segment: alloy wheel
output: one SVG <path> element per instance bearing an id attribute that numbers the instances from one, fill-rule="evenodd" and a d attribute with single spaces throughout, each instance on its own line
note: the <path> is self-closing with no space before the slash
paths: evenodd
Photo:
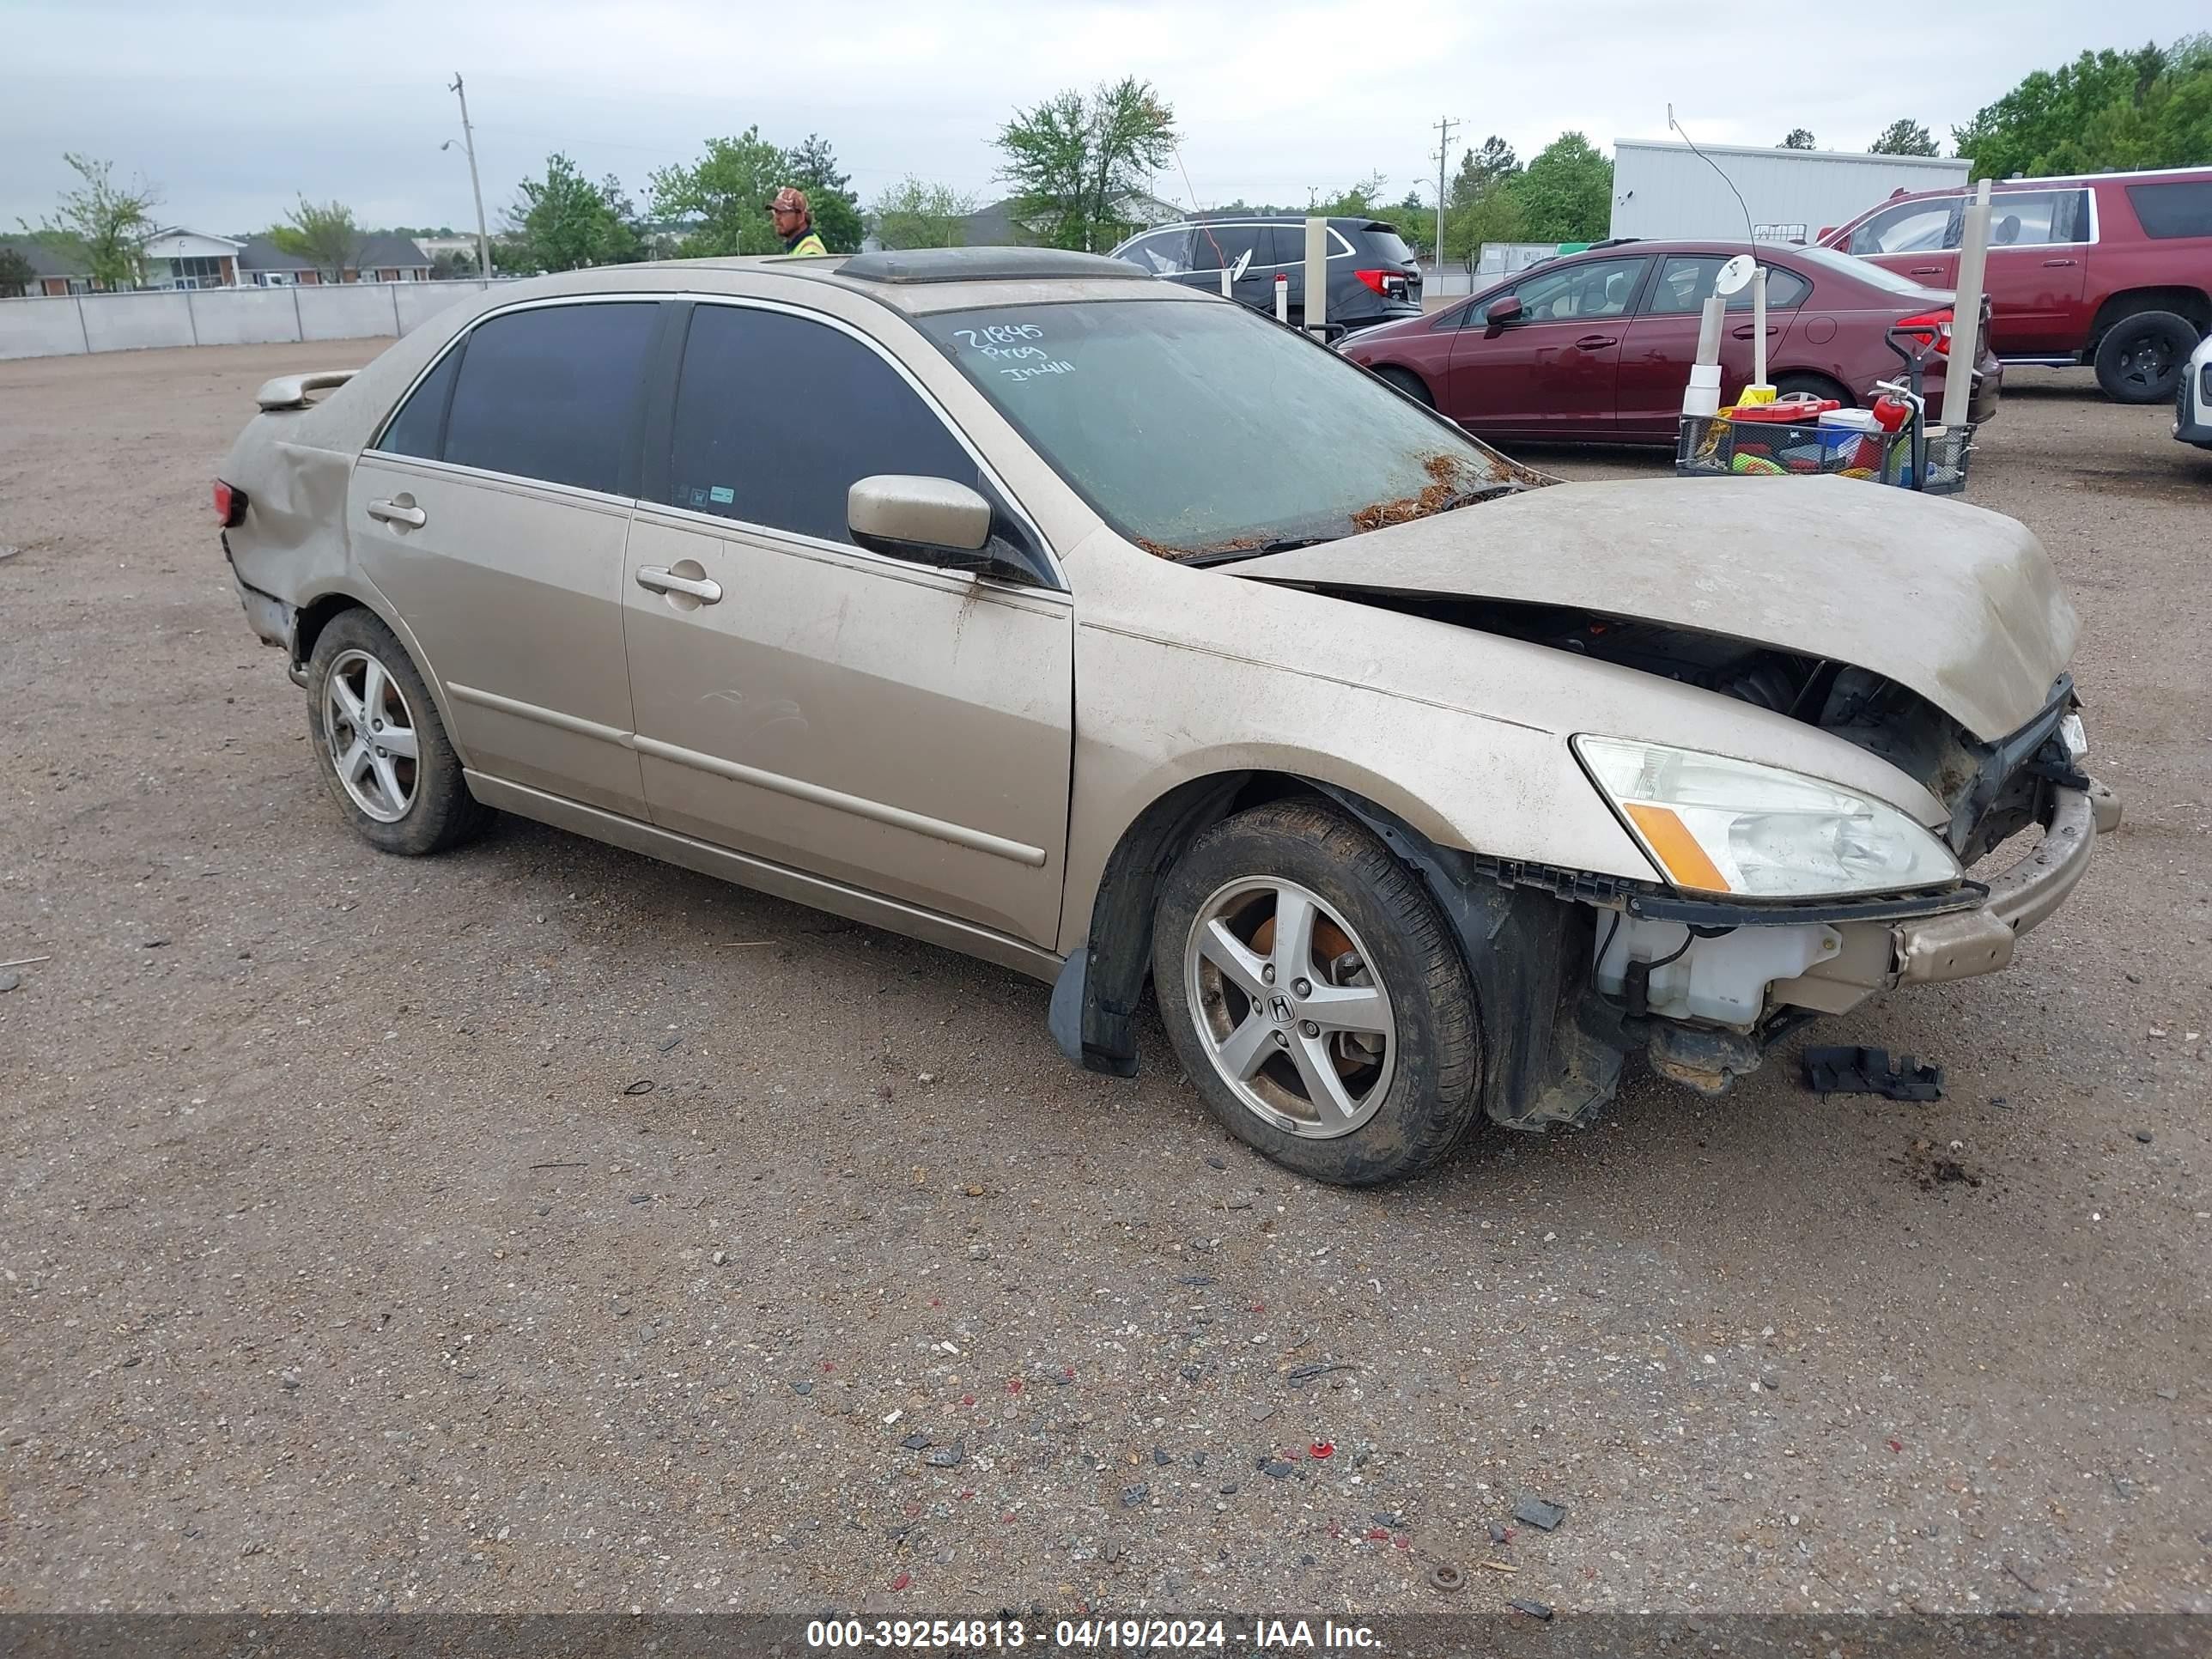
<path id="1" fill-rule="evenodd" d="M 415 715 L 398 682 L 376 658 L 363 650 L 349 649 L 334 659 L 326 679 L 322 713 L 326 746 L 337 779 L 352 802 L 373 820 L 389 823 L 403 819 L 414 803 L 419 773 L 419 739 Z"/>
<path id="2" fill-rule="evenodd" d="M 1277 878 L 1248 878 L 1224 884 L 1199 908 L 1186 943 L 1184 975 L 1190 1017 L 1212 1064 L 1242 1104 L 1276 1128 L 1308 1139 L 1328 1139 L 1352 1133 L 1368 1121 L 1387 1097 L 1395 1067 L 1397 1036 L 1389 991 L 1375 975 L 1372 959 L 1345 920 L 1309 888 Z"/>

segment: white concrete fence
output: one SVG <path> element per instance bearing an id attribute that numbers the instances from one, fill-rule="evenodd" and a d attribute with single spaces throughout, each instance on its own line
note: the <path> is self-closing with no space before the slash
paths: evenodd
<path id="1" fill-rule="evenodd" d="M 404 335 L 441 310 L 487 290 L 483 278 L 438 282 L 141 291 L 0 300 L 0 360 L 138 349 L 306 342 Z"/>

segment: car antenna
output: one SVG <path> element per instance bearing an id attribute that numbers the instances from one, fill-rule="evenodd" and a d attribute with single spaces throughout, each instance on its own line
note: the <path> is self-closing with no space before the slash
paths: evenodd
<path id="1" fill-rule="evenodd" d="M 1676 119 L 1671 102 L 1667 106 L 1668 126 L 1680 135 L 1692 152 L 1712 168 L 1735 197 L 1745 218 L 1747 246 L 1754 259 L 1758 257 L 1755 228 L 1747 204 L 1726 172 L 1702 151 Z"/>
<path id="2" fill-rule="evenodd" d="M 1185 182 L 1187 195 L 1190 202 L 1193 219 L 1205 231 L 1212 247 L 1218 262 L 1224 258 L 1218 240 L 1197 202 L 1196 193 L 1178 140 L 1175 145 L 1175 154 Z"/>

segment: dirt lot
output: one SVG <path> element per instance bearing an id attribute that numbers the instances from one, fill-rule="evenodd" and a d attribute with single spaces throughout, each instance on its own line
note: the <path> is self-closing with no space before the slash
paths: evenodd
<path id="1" fill-rule="evenodd" d="M 1949 1094 L 1932 1107 L 1808 1095 L 1782 1062 L 1713 1104 L 1645 1080 L 1589 1132 L 1479 1144 L 1437 1177 L 1355 1196 L 1287 1179 L 1212 1128 L 1152 1030 L 1141 1080 L 1116 1084 L 1068 1069 L 1045 1034 L 1043 988 L 1001 972 L 518 822 L 442 860 L 378 858 L 348 837 L 311 773 L 301 696 L 245 629 L 216 546 L 205 484 L 265 375 L 371 356 L 372 343 L 0 363 L 0 750 L 6 761 L 0 912 L 0 1006 L 5 1387 L 0 1387 L 0 1608 L 546 1608 L 1463 1610 L 1528 1595 L 1569 1607 L 2212 1609 L 2211 1320 L 2211 682 L 2203 655 L 2212 459 L 2168 441 L 2166 410 L 2108 406 L 2080 374 L 2014 374 L 1972 494 L 2040 532 L 2078 598 L 2093 763 L 2128 810 L 2079 893 L 2002 976 L 1898 996 L 1820 1031 L 1942 1061 Z M 1544 455 L 1573 476 L 1651 471 L 1661 462 Z M 1565 1506 L 1549 1534 L 1510 1518 L 1524 1495 Z M 1426 1577 L 1441 1563 L 1475 1581 L 1449 1601 Z"/>

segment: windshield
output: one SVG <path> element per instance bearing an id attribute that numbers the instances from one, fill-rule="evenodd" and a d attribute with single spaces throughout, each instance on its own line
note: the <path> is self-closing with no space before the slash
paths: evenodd
<path id="1" fill-rule="evenodd" d="M 1440 511 L 1483 492 L 1540 482 L 1328 351 L 1237 305 L 1192 302 L 1090 301 L 1009 306 L 921 316 L 916 322 L 1071 485 L 1123 536 L 1163 557 L 1217 557 L 1347 535 Z"/>
<path id="2" fill-rule="evenodd" d="M 1805 246 L 1790 248 L 1790 258 L 1844 275 L 1872 287 L 1903 295 L 1917 296 L 1933 291 L 1911 279 L 1868 260 L 1824 247 Z"/>

